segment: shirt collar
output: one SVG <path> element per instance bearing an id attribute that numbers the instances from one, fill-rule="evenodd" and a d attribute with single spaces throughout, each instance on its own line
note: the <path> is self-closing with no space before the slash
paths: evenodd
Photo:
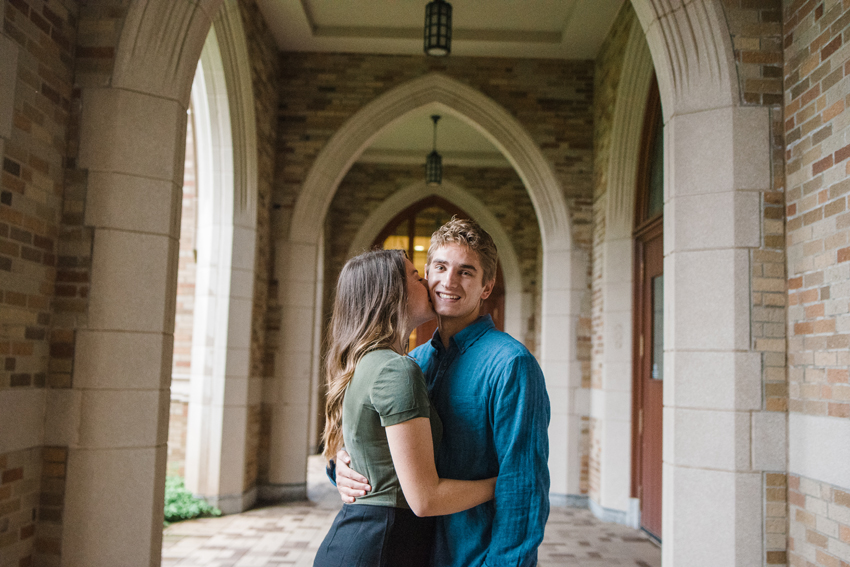
<path id="1" fill-rule="evenodd" d="M 450 346 L 453 342 L 460 352 L 462 354 L 482 336 L 488 331 L 495 328 L 492 318 L 489 314 L 480 317 L 475 321 L 454 335 L 450 340 Z M 445 350 L 439 335 L 439 329 L 434 332 L 431 342 L 432 347 L 438 350 Z"/>

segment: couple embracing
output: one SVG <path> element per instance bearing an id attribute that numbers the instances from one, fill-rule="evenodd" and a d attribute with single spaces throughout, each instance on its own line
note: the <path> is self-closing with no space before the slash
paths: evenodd
<path id="1" fill-rule="evenodd" d="M 401 250 L 372 251 L 349 260 L 340 274 L 336 292 L 326 364 L 327 393 L 324 453 L 344 503 L 316 556 L 314 567 L 498 567 L 534 567 L 549 511 L 548 432 L 550 406 L 539 364 L 523 345 L 496 329 L 490 316 L 480 316 L 481 303 L 494 289 L 498 253 L 491 237 L 473 221 L 452 219 L 432 235 L 426 266 L 426 282 Z M 407 354 L 407 339 L 413 329 L 437 316 L 438 328 L 431 340 Z"/>

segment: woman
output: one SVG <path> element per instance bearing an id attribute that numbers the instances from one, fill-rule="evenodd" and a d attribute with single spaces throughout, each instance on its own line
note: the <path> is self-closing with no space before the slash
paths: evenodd
<path id="1" fill-rule="evenodd" d="M 441 422 L 428 399 L 424 378 L 416 362 L 404 355 L 411 330 L 435 317 L 426 285 L 402 250 L 368 252 L 349 261 L 340 273 L 331 325 L 330 346 L 326 364 L 327 392 L 324 455 L 329 461 L 344 444 L 351 457 L 351 467 L 365 474 L 372 481 L 372 490 L 353 504 L 344 504 L 316 555 L 314 567 L 361 566 L 365 567 L 428 566 L 431 546 L 434 516 L 462 511 L 493 499 L 495 479 L 464 481 L 438 478 L 434 462 L 434 453 L 442 432 Z"/>

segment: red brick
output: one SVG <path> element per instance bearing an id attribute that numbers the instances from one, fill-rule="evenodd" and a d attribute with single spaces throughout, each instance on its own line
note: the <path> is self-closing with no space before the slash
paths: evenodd
<path id="1" fill-rule="evenodd" d="M 848 248 L 839 249 L 837 255 L 837 259 L 838 263 L 847 262 L 845 261 L 850 261 L 850 247 L 846 247 Z"/>
<path id="2" fill-rule="evenodd" d="M 827 44 L 821 51 L 821 61 L 824 61 L 828 58 L 839 49 L 842 43 L 842 39 L 840 35 L 834 39 Z"/>
<path id="3" fill-rule="evenodd" d="M 850 145 L 847 145 L 834 152 L 834 159 L 836 164 L 850 157 Z"/>
<path id="4" fill-rule="evenodd" d="M 23 470 L 22 466 L 14 469 L 10 469 L 3 472 L 1 483 L 5 484 L 19 480 L 23 478 Z"/>
<path id="5" fill-rule="evenodd" d="M 840 100 L 835 103 L 823 111 L 822 116 L 824 123 L 829 121 L 843 112 L 845 105 L 843 100 Z"/>
<path id="6" fill-rule="evenodd" d="M 830 155 L 816 162 L 812 166 L 812 174 L 817 175 L 821 173 L 833 165 L 833 157 L 834 156 Z"/>
<path id="7" fill-rule="evenodd" d="M 798 289 L 803 286 L 802 285 L 803 278 L 801 276 L 798 277 L 789 279 L 788 284 L 788 286 L 789 290 Z"/>
<path id="8" fill-rule="evenodd" d="M 818 304 L 813 304 L 805 308 L 805 317 L 808 319 L 812 319 L 824 316 L 825 308 L 823 303 L 816 303 Z"/>
<path id="9" fill-rule="evenodd" d="M 797 506 L 801 508 L 805 508 L 805 495 L 795 491 L 788 491 L 788 501 L 790 505 Z"/>
<path id="10" fill-rule="evenodd" d="M 813 334 L 813 322 L 801 322 L 799 323 L 795 323 L 794 328 L 794 334 L 798 335 Z"/>

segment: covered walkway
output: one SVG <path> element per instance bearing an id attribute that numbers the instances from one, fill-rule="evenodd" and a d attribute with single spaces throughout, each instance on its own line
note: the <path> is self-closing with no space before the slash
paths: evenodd
<path id="1" fill-rule="evenodd" d="M 310 457 L 308 501 L 260 508 L 243 513 L 224 517 L 183 522 L 166 528 L 164 532 L 162 567 L 268 567 L 283 566 L 308 567 L 312 565 L 314 555 L 341 504 L 334 490 L 325 480 L 320 457 Z M 539 567 L 598 567 L 618 566 L 661 567 L 661 550 L 640 532 L 619 525 L 602 523 L 587 510 L 553 507 L 540 553 Z"/>

